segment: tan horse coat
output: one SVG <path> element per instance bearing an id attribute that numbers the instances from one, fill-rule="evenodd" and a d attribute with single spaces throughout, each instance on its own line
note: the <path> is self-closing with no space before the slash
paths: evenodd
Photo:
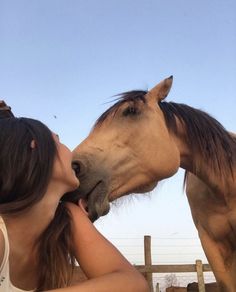
<path id="1" fill-rule="evenodd" d="M 160 180 L 167 178 L 175 174 L 180 166 L 189 172 L 187 180 L 187 194 L 194 222 L 197 228 L 202 245 L 219 285 L 221 291 L 236 292 L 236 140 L 215 120 L 205 113 L 185 105 L 164 102 L 172 84 L 172 76 L 160 83 L 148 92 L 133 92 L 126 94 L 113 106 L 100 117 L 90 134 L 74 151 L 74 157 L 79 166 L 78 174 L 81 184 L 78 195 L 85 198 L 88 204 L 90 218 L 94 220 L 100 216 L 105 215 L 109 210 L 109 202 L 131 193 L 140 193 L 152 190 Z"/>

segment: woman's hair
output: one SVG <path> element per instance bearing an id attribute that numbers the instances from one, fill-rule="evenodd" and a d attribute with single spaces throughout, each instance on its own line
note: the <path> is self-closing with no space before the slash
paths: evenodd
<path id="1" fill-rule="evenodd" d="M 0 214 L 5 215 L 19 214 L 31 207 L 42 199 L 46 191 L 52 175 L 53 166 L 57 151 L 56 145 L 51 132 L 44 124 L 37 120 L 26 118 L 18 118 L 13 117 L 0 119 Z M 60 203 L 53 219 L 49 225 L 38 239 L 36 244 L 38 252 L 38 271 L 39 275 L 38 280 L 37 291 L 47 290 L 55 288 L 59 288 L 67 286 L 70 282 L 75 262 L 70 224 L 70 215 L 64 204 Z M 35 144 L 35 147 L 31 144 L 33 140 Z"/>
<path id="2" fill-rule="evenodd" d="M 54 160 L 57 151 L 55 143 L 50 130 L 45 125 L 38 121 L 32 119 L 22 118 L 8 118 L 0 120 L 0 214 L 9 214 L 22 211 L 41 200 L 45 193 L 51 177 Z M 30 146 L 33 139 L 35 142 L 35 148 Z"/>

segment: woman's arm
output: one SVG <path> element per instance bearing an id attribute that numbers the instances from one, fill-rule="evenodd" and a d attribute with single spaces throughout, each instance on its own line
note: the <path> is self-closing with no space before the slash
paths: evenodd
<path id="1" fill-rule="evenodd" d="M 75 252 L 76 258 L 80 265 L 83 270 L 88 278 L 92 278 L 96 277 L 115 271 L 119 269 L 126 269 L 135 273 L 140 274 L 123 256 L 109 241 L 102 236 L 91 222 L 87 216 L 80 207 L 74 204 L 68 204 L 68 207 L 71 213 L 72 219 L 72 232 L 74 236 Z"/>
<path id="2" fill-rule="evenodd" d="M 148 292 L 150 291 L 147 284 L 145 280 L 138 277 L 131 272 L 125 271 L 121 271 L 119 272 L 114 272 L 95 278 L 88 280 L 84 282 L 71 287 L 52 290 L 48 291 L 43 292 Z"/>
<path id="3" fill-rule="evenodd" d="M 75 246 L 76 257 L 81 267 L 89 279 L 89 280 L 69 288 L 52 290 L 52 291 L 69 292 L 117 292 L 145 292 L 149 291 L 147 283 L 143 277 L 121 254 L 115 247 L 100 234 L 81 209 L 74 204 L 68 203 L 68 207 L 71 213 L 72 221 L 72 230 L 75 238 L 73 238 Z"/>

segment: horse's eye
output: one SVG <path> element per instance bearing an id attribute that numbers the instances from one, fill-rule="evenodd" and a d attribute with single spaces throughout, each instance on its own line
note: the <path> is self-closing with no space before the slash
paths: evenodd
<path id="1" fill-rule="evenodd" d="M 133 107 L 134 106 L 130 106 L 128 107 L 124 110 L 122 114 L 123 114 L 123 116 L 133 115 L 137 115 L 139 113 L 137 108 Z"/>

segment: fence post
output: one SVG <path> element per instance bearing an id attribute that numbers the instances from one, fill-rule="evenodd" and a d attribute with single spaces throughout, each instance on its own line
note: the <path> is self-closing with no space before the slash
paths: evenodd
<path id="1" fill-rule="evenodd" d="M 148 235 L 144 236 L 144 250 L 145 262 L 145 266 L 147 266 L 151 268 L 152 263 L 151 254 L 151 236 L 146 236 Z M 150 289 L 150 292 L 152 292 L 154 291 L 153 286 L 153 281 L 152 272 L 146 272 L 145 275 L 147 281 Z"/>
<path id="2" fill-rule="evenodd" d="M 204 279 L 203 270 L 202 261 L 200 260 L 196 260 L 196 268 L 197 272 L 198 284 L 199 292 L 205 292 L 205 286 Z"/>

